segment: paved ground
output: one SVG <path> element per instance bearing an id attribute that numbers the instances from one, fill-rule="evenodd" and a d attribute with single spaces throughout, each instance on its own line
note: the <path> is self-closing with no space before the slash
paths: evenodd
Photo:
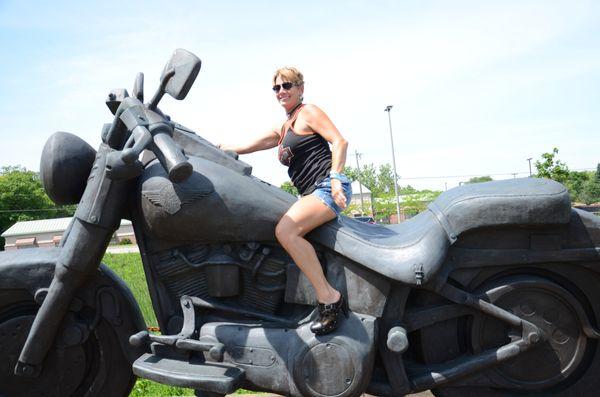
<path id="1" fill-rule="evenodd" d="M 273 394 L 260 394 L 252 395 L 248 394 L 242 395 L 237 394 L 233 394 L 228 396 L 229 397 L 281 397 L 281 396 Z M 425 392 L 414 394 L 407 395 L 406 397 L 410 396 L 411 397 L 434 397 L 433 394 L 428 391 L 426 392 Z M 363 397 L 370 397 L 372 396 L 364 394 Z"/>
<path id="2" fill-rule="evenodd" d="M 136 245 L 125 245 L 121 246 L 117 245 L 112 245 L 107 248 L 107 252 L 110 253 L 124 253 L 139 252 L 139 247 Z"/>

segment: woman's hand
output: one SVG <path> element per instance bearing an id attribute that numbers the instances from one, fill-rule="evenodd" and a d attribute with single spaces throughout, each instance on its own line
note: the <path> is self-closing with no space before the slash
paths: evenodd
<path id="1" fill-rule="evenodd" d="M 347 205 L 346 202 L 346 198 L 344 193 L 343 190 L 341 181 L 338 179 L 331 179 L 331 190 L 332 196 L 335 202 L 341 209 L 345 209 Z"/>

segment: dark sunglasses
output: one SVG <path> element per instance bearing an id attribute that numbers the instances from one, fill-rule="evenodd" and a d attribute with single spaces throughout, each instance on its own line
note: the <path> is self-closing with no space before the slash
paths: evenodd
<path id="1" fill-rule="evenodd" d="M 290 90 L 295 84 L 290 82 L 286 82 L 279 85 L 280 84 L 273 85 L 272 89 L 273 89 L 274 92 L 279 93 L 281 89 L 282 88 L 286 90 Z"/>

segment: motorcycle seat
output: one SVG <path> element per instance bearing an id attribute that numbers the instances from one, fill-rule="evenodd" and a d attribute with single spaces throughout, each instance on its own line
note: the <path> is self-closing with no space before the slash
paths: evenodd
<path id="1" fill-rule="evenodd" d="M 442 263 L 450 243 L 443 228 L 431 211 L 425 211 L 405 222 L 395 225 L 388 225 L 370 224 L 358 221 L 343 215 L 310 233 L 310 238 L 363 265 L 391 279 L 396 280 L 409 284 L 418 284 L 426 282 L 438 270 Z"/>
<path id="2" fill-rule="evenodd" d="M 444 192 L 420 214 L 400 224 L 388 225 L 369 224 L 341 216 L 310 233 L 310 238 L 387 277 L 408 284 L 419 284 L 427 282 L 441 267 L 449 247 L 462 233 L 482 227 L 517 225 L 541 225 L 564 224 L 569 222 L 571 209 L 568 191 L 562 184 L 546 179 L 523 178 L 466 185 Z"/>

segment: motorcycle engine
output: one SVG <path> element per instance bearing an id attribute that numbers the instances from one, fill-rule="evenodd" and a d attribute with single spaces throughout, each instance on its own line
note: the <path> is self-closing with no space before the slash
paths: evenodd
<path id="1" fill-rule="evenodd" d="M 196 244 L 162 251 L 154 256 L 156 273 L 168 291 L 173 307 L 179 307 L 180 298 L 185 295 L 211 299 L 217 298 L 232 305 L 256 309 L 268 313 L 275 313 L 282 303 L 286 284 L 286 267 L 290 260 L 281 248 L 251 242 L 243 244 Z"/>

